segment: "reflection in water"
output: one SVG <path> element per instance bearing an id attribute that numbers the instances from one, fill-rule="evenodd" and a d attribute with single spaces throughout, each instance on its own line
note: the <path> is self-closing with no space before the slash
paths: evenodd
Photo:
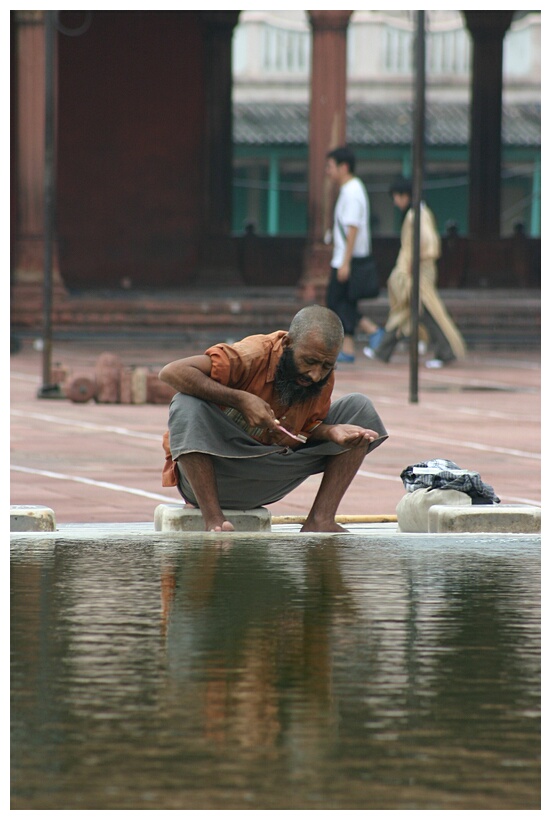
<path id="1" fill-rule="evenodd" d="M 217 742 L 272 758 L 278 757 L 290 731 L 293 736 L 297 727 L 309 726 L 307 733 L 300 730 L 292 743 L 297 750 L 306 742 L 312 754 L 320 749 L 318 732 L 333 735 L 338 719 L 332 694 L 331 630 L 334 623 L 352 623 L 353 599 L 342 580 L 335 546 L 330 543 L 321 548 L 311 546 L 298 556 L 290 554 L 288 562 L 276 560 L 253 543 L 244 546 L 208 548 L 184 557 L 163 571 L 173 578 L 167 644 L 167 657 L 171 678 L 181 684 L 186 683 L 186 692 L 202 712 L 203 732 Z"/>
<path id="2" fill-rule="evenodd" d="M 390 539 L 290 537 L 280 540 L 197 535 L 181 543 L 156 537 L 149 546 L 63 543 L 12 551 L 12 809 L 535 809 L 539 807 L 539 539 L 527 537 L 498 541 Z"/>

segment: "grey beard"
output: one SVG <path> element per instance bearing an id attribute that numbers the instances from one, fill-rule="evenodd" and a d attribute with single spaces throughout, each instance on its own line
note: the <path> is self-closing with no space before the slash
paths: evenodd
<path id="1" fill-rule="evenodd" d="M 321 388 L 316 384 L 305 387 L 286 381 L 278 383 L 276 378 L 276 390 L 279 400 L 285 406 L 292 406 L 296 404 L 301 404 L 307 401 L 321 392 Z"/>
<path id="2" fill-rule="evenodd" d="M 330 373 L 323 379 L 318 382 L 313 382 L 307 386 L 303 386 L 296 383 L 296 379 L 299 375 L 291 349 L 287 348 L 282 355 L 278 364 L 275 374 L 275 388 L 279 399 L 282 404 L 289 407 L 297 404 L 301 404 L 319 395 L 330 377 Z"/>

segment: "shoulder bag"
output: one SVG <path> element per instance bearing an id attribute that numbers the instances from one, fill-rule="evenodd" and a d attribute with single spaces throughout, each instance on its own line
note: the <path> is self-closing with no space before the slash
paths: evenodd
<path id="1" fill-rule="evenodd" d="M 378 273 L 375 261 L 372 255 L 362 257 L 352 257 L 350 264 L 350 273 L 348 281 L 348 289 L 347 293 L 349 301 L 357 301 L 361 299 L 369 299 L 376 298 L 379 294 L 380 289 Z M 346 243 L 346 233 L 343 226 L 338 221 L 338 226 Z"/>

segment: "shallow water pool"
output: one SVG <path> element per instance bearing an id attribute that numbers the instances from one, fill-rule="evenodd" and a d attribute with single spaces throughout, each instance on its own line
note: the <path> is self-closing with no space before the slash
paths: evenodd
<path id="1" fill-rule="evenodd" d="M 225 537 L 199 534 L 184 538 L 158 535 L 89 541 L 37 537 L 11 543 L 12 809 L 471 809 L 538 809 L 540 805 L 540 541 L 531 536 L 445 538 L 340 536 Z"/>

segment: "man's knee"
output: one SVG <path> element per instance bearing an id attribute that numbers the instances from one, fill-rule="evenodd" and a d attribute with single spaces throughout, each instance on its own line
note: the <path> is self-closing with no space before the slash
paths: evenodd
<path id="1" fill-rule="evenodd" d="M 366 396 L 360 393 L 352 393 L 338 399 L 333 403 L 327 416 L 325 422 L 329 424 L 352 424 L 366 428 L 375 430 L 381 436 L 386 435 L 386 429 L 371 400 Z"/>
<path id="2" fill-rule="evenodd" d="M 333 402 L 325 421 L 329 423 L 358 423 L 351 420 L 360 414 L 369 413 L 375 413 L 373 404 L 368 397 L 360 393 L 351 393 L 339 398 Z"/>
<path id="3" fill-rule="evenodd" d="M 348 399 L 348 405 L 353 413 L 359 411 L 365 408 L 372 408 L 373 404 L 369 398 L 363 394 L 359 393 L 351 393 L 341 398 Z"/>

